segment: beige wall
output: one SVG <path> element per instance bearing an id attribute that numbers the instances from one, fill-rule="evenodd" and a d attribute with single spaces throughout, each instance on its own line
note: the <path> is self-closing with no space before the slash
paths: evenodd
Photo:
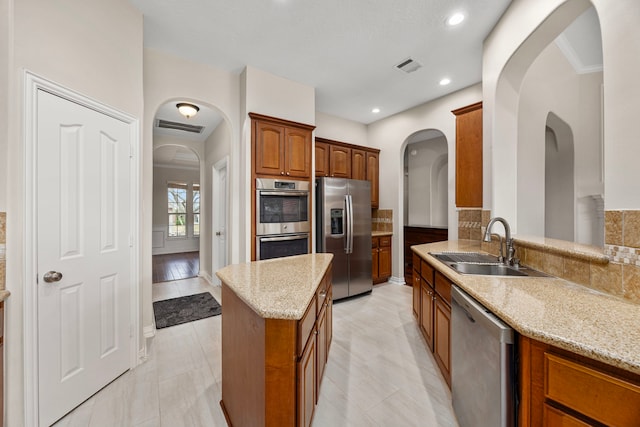
<path id="1" fill-rule="evenodd" d="M 538 2 L 513 2 L 485 42 L 483 60 L 484 152 L 492 154 L 485 157 L 484 196 L 484 207 L 492 210 L 494 214 L 506 217 L 513 222 L 513 228 L 517 233 L 517 201 L 519 196 L 516 183 L 517 145 L 517 107 L 521 81 L 533 58 L 577 16 L 593 4 L 599 17 L 603 42 L 604 70 L 603 74 L 604 120 L 604 188 L 606 209 L 637 209 L 640 205 L 640 192 L 630 190 L 630 183 L 640 181 L 640 170 L 634 162 L 640 155 L 640 147 L 636 142 L 634 100 L 640 99 L 640 81 L 636 78 L 640 71 L 640 31 L 636 25 L 640 20 L 640 3 L 634 0 L 621 0 L 614 2 L 603 0 L 546 0 Z"/>
<path id="2" fill-rule="evenodd" d="M 314 135 L 322 138 L 339 141 L 362 146 L 368 146 L 367 130 L 367 126 L 361 123 L 349 120 L 323 113 L 316 112 L 316 127 Z"/>
<path id="3" fill-rule="evenodd" d="M 369 145 L 380 149 L 380 209 L 392 209 L 394 218 L 392 251 L 393 255 L 393 280 L 403 281 L 404 269 L 403 227 L 402 220 L 404 216 L 403 195 L 403 175 L 404 151 L 409 137 L 420 130 L 433 129 L 441 131 L 446 139 L 449 153 L 448 161 L 450 165 L 455 165 L 455 116 L 450 112 L 455 109 L 481 101 L 482 97 L 482 86 L 478 84 L 373 123 L 368 126 L 368 137 Z M 448 173 L 448 224 L 457 224 L 457 214 L 455 206 L 455 167 L 450 167 Z M 458 235 L 456 227 L 449 228 L 449 239 L 456 239 Z"/>
<path id="4" fill-rule="evenodd" d="M 5 89 L 9 96 L 9 110 L 2 116 L 7 125 L 7 138 L 0 137 L 0 156 L 3 160 L 1 183 L 8 177 L 13 177 L 11 183 L 0 188 L 0 204 L 7 203 L 7 288 L 12 294 L 6 302 L 5 363 L 6 381 L 5 395 L 6 425 L 19 426 L 24 425 L 23 316 L 23 287 L 34 285 L 23 281 L 25 237 L 23 233 L 24 175 L 23 98 L 23 70 L 27 70 L 140 119 L 143 115 L 142 80 L 142 15 L 126 0 L 93 1 L 67 0 L 62 8 L 59 3 L 41 0 L 21 0 L 17 1 L 3 1 L 1 9 L 9 12 L 8 16 L 2 14 L 2 22 L 8 19 L 8 25 L 13 28 L 14 40 L 9 39 L 8 78 Z"/>

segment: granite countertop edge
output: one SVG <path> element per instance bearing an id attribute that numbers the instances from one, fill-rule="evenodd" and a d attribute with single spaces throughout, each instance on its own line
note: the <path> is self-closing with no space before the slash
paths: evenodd
<path id="1" fill-rule="evenodd" d="M 457 240 L 411 246 L 414 252 L 522 335 L 605 363 L 640 375 L 640 331 L 637 326 L 640 322 L 640 306 L 618 297 L 603 293 L 563 279 L 551 277 L 544 278 L 465 275 L 458 273 L 429 254 L 429 252 L 460 251 L 480 251 L 480 243 L 476 241 Z"/>
<path id="2" fill-rule="evenodd" d="M 270 319 L 301 320 L 305 312 L 333 259 L 333 254 L 321 253 L 293 256 L 268 260 L 229 265 L 216 272 L 224 286 L 228 286 L 241 300 L 263 318 Z"/>
<path id="3" fill-rule="evenodd" d="M 393 234 L 392 232 L 386 231 L 372 231 L 372 237 L 379 237 L 392 236 Z"/>
<path id="4" fill-rule="evenodd" d="M 10 291 L 6 290 L 0 290 L 0 302 L 1 302 L 5 301 L 11 294 Z"/>

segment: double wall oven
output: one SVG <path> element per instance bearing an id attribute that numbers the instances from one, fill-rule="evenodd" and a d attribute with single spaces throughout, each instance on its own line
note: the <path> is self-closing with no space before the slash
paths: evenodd
<path id="1" fill-rule="evenodd" d="M 309 181 L 257 178 L 256 183 L 256 259 L 261 260 L 296 255 L 309 253 L 310 231 L 309 202 L 310 204 Z"/>

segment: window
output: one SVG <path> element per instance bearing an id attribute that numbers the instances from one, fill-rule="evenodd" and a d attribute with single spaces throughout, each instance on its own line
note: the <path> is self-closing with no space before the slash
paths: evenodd
<path id="1" fill-rule="evenodd" d="M 170 182 L 167 187 L 168 205 L 168 237 L 186 237 L 187 233 L 187 226 L 186 222 L 187 212 L 187 195 L 188 185 L 185 183 L 180 183 Z"/>
<path id="2" fill-rule="evenodd" d="M 193 236 L 195 237 L 200 235 L 199 224 L 200 226 L 200 195 L 199 184 L 193 184 L 192 195 L 192 201 L 193 223 Z"/>

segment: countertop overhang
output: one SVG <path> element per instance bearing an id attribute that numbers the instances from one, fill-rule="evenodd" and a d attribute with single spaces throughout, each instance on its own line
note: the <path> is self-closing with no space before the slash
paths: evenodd
<path id="1" fill-rule="evenodd" d="M 480 251 L 480 242 L 463 240 L 432 243 L 412 246 L 412 250 L 522 335 L 635 373 L 640 375 L 640 306 L 621 298 L 602 293 L 560 278 L 484 276 L 459 274 L 429 254 L 429 252 L 458 251 Z"/>
<path id="2" fill-rule="evenodd" d="M 333 258 L 333 254 L 321 253 L 301 255 L 239 264 L 229 265 L 216 272 L 217 277 L 261 317 L 271 319 L 279 319 L 298 320 L 302 318 Z"/>

